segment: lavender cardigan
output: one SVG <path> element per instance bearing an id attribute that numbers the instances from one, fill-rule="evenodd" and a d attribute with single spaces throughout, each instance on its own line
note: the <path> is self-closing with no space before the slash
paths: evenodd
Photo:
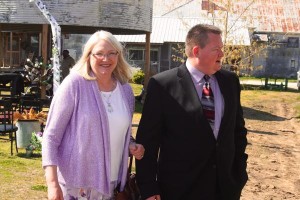
<path id="1" fill-rule="evenodd" d="M 73 71 L 63 82 L 59 87 L 52 101 L 50 108 L 46 127 L 43 135 L 42 154 L 42 161 L 43 167 L 50 165 L 54 165 L 58 166 L 58 178 L 60 183 L 64 183 L 70 186 L 78 188 L 85 187 L 93 188 L 105 195 L 109 195 L 111 190 L 110 185 L 110 147 L 109 134 L 108 118 L 105 109 L 96 81 L 89 81 Z M 121 189 L 124 188 L 128 163 L 128 148 L 131 132 L 131 125 L 127 131 L 123 154 L 122 166 L 120 168 L 118 182 L 121 182 Z M 121 88 L 121 93 L 129 111 L 128 115 L 132 118 L 134 110 L 134 98 L 132 90 L 129 84 L 124 84 Z"/>

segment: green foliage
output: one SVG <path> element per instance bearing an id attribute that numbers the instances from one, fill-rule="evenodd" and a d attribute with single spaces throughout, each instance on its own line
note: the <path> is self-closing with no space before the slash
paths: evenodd
<path id="1" fill-rule="evenodd" d="M 136 96 L 140 94 L 142 90 L 143 86 L 143 85 L 140 84 L 130 83 L 131 86 L 134 94 L 134 96 Z"/>
<path id="2" fill-rule="evenodd" d="M 133 76 L 132 80 L 134 84 L 135 83 L 138 84 L 142 84 L 144 80 L 145 76 L 145 73 L 141 70 L 137 70 Z"/>
<path id="3" fill-rule="evenodd" d="M 30 188 L 33 190 L 47 192 L 47 187 L 44 185 L 35 185 Z"/>
<path id="4" fill-rule="evenodd" d="M 140 101 L 136 101 L 135 106 L 135 113 L 140 113 L 141 114 L 142 113 L 143 105 Z"/>
<path id="5" fill-rule="evenodd" d="M 179 44 L 174 44 L 172 47 L 172 58 L 173 62 L 182 63 L 186 60 L 187 57 L 185 53 L 185 44 L 183 44 L 177 43 Z"/>
<path id="6" fill-rule="evenodd" d="M 33 132 L 31 137 L 30 144 L 25 148 L 28 150 L 34 150 L 41 151 L 42 149 L 41 139 L 38 139 L 41 137 L 39 136 L 34 132 Z"/>

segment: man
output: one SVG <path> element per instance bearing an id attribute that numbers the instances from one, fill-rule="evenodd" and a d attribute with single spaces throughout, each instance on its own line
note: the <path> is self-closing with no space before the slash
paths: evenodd
<path id="1" fill-rule="evenodd" d="M 184 64 L 177 68 L 153 76 L 148 83 L 147 94 L 137 135 L 137 142 L 143 144 L 145 148 L 145 153 L 143 159 L 136 162 L 137 168 L 137 180 L 143 199 L 152 200 L 235 200 L 240 198 L 241 191 L 248 179 L 246 169 L 247 154 L 244 153 L 247 144 L 245 123 L 243 117 L 243 113 L 240 101 L 240 87 L 238 78 L 233 72 L 221 70 L 221 60 L 224 55 L 222 51 L 223 45 L 221 37 L 221 30 L 215 26 L 199 24 L 190 29 L 186 38 L 186 54 L 188 58 Z"/>
<path id="2" fill-rule="evenodd" d="M 69 55 L 69 51 L 67 50 L 63 50 L 63 58 L 61 68 L 61 72 L 62 80 L 69 74 L 70 70 L 75 64 L 75 62 L 73 58 Z"/>

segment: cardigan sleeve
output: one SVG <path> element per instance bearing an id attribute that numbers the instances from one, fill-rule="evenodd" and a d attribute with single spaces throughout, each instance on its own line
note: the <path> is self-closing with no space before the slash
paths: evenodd
<path id="1" fill-rule="evenodd" d="M 125 87 L 125 91 L 128 103 L 129 103 L 130 112 L 132 116 L 133 116 L 133 115 L 135 108 L 135 100 L 132 88 L 131 88 L 130 84 L 127 83 L 124 87 Z"/>
<path id="2" fill-rule="evenodd" d="M 65 132 L 67 126 L 71 118 L 74 108 L 75 104 L 76 96 L 75 84 L 71 77 L 73 76 L 68 76 L 59 87 L 52 100 L 48 115 L 48 117 L 45 129 L 43 136 L 42 149 L 42 163 L 43 167 L 49 165 L 58 165 L 58 150 Z"/>

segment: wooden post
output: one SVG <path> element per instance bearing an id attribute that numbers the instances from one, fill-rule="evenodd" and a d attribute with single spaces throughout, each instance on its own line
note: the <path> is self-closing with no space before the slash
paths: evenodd
<path id="1" fill-rule="evenodd" d="M 4 51 L 3 45 L 4 47 L 2 40 L 3 42 L 2 37 L 2 31 L 1 33 L 2 27 L 0 23 L 0 67 L 4 67 L 4 54 L 3 49 Z"/>
<path id="2" fill-rule="evenodd" d="M 44 66 L 46 66 L 48 58 L 48 45 L 47 47 L 48 43 L 48 35 L 49 25 L 47 24 L 43 24 L 42 35 L 42 52 L 43 62 Z M 45 85 L 41 85 L 41 98 L 44 99 L 46 98 L 46 87 Z M 43 69 L 42 74 L 44 74 L 44 70 Z"/>
<path id="3" fill-rule="evenodd" d="M 285 78 L 285 88 L 284 88 L 287 92 L 288 86 L 288 78 Z"/>
<path id="4" fill-rule="evenodd" d="M 265 80 L 265 89 L 268 89 L 268 77 L 266 77 Z"/>
<path id="5" fill-rule="evenodd" d="M 150 34 L 152 33 L 148 32 L 146 34 L 146 38 L 145 55 L 145 64 L 144 68 L 145 76 L 144 85 L 145 93 L 143 94 L 146 94 L 147 90 L 146 91 L 148 83 L 148 82 L 150 78 L 151 74 L 150 65 Z"/>

